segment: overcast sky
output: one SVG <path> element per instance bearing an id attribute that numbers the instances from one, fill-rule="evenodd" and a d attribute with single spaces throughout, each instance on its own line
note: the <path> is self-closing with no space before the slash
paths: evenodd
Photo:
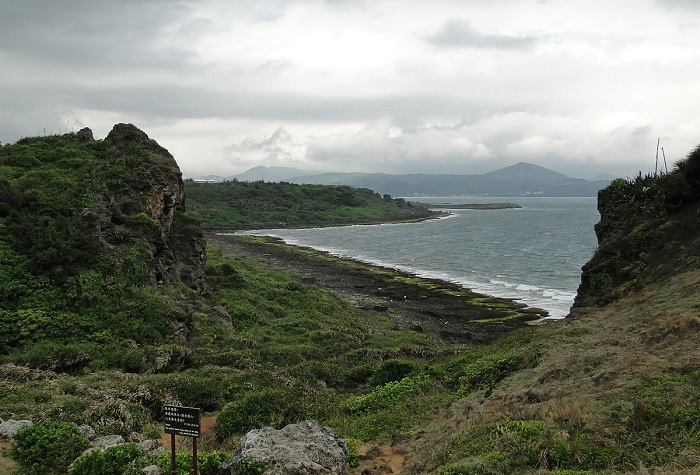
<path id="1" fill-rule="evenodd" d="M 258 165 L 287 166 L 311 170 L 404 173 L 482 173 L 525 160 L 571 176 L 589 178 L 604 173 L 625 177 L 654 170 L 657 138 L 661 139 L 669 166 L 700 143 L 700 0 L 328 0 L 324 1 L 248 0 L 173 1 L 169 0 L 0 0 L 0 142 L 13 142 L 24 136 L 91 128 L 97 138 L 103 138 L 116 122 L 132 122 L 173 153 L 186 178 L 212 174 L 231 176 Z"/>

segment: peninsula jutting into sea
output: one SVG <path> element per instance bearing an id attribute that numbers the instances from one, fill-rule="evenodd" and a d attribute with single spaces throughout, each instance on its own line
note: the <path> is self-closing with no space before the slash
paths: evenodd
<path id="1" fill-rule="evenodd" d="M 422 202 L 417 202 L 418 204 L 425 205 L 433 209 L 461 209 L 484 210 L 511 209 L 523 208 L 519 204 L 507 202 L 501 203 L 465 203 L 461 204 L 439 203 L 438 204 Z"/>

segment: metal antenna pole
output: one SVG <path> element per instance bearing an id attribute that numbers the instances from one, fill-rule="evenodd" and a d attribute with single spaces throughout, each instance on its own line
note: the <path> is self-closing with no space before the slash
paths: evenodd
<path id="1" fill-rule="evenodd" d="M 659 154 L 658 154 L 660 142 L 660 136 L 657 141 L 656 154 L 656 160 L 655 171 L 654 176 L 656 176 L 658 172 L 658 160 Z"/>
<path id="2" fill-rule="evenodd" d="M 661 148 L 663 156 L 664 163 L 666 174 L 668 174 L 667 164 L 666 160 L 665 153 L 663 146 Z"/>

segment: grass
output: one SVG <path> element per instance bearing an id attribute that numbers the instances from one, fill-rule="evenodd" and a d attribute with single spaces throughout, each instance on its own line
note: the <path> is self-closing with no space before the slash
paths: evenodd
<path id="1" fill-rule="evenodd" d="M 193 312 L 187 347 L 167 345 L 152 348 L 136 345 L 118 350 L 123 360 L 134 358 L 133 373 L 104 368 L 100 361 L 93 361 L 72 375 L 11 364 L 0 365 L 0 378 L 11 383 L 7 391 L 0 391 L 0 417 L 27 417 L 35 420 L 54 419 L 90 424 L 100 433 L 119 433 L 131 438 L 158 425 L 161 407 L 166 403 L 203 407 L 205 411 L 220 412 L 217 440 L 210 440 L 202 451 L 223 448 L 249 429 L 269 424 L 279 426 L 311 417 L 335 429 L 342 436 L 364 440 L 405 434 L 437 408 L 452 402 L 460 386 L 437 367 L 466 353 L 479 352 L 478 347 L 444 342 L 433 334 L 401 330 L 384 314 L 359 309 L 351 302 L 279 273 L 262 270 L 249 262 L 227 256 L 221 251 L 210 248 L 207 272 L 211 303 L 224 311 L 216 313 Z M 392 379 L 383 363 L 389 360 L 408 370 Z M 356 410 L 358 397 L 378 400 L 363 410 Z M 420 382 L 397 395 L 392 386 Z M 260 414 L 257 418 L 240 418 L 241 414 Z M 370 382 L 382 380 L 375 387 Z M 399 383 L 406 376 L 408 383 Z"/>
<path id="2" fill-rule="evenodd" d="M 700 271 L 677 275 L 664 284 L 632 292 L 621 300 L 602 309 L 591 310 L 564 321 L 550 322 L 535 329 L 531 345 L 522 349 L 537 349 L 536 364 L 520 368 L 487 393 L 476 391 L 457 401 L 422 426 L 422 441 L 410 440 L 397 445 L 408 454 L 404 473 L 467 473 L 474 474 L 543 472 L 548 473 L 608 473 L 612 470 L 624 473 L 696 473 L 700 454 L 700 424 L 697 398 L 699 349 L 695 343 L 700 324 L 696 309 L 700 307 L 700 294 L 688 290 L 700 287 Z M 657 467 L 651 472 L 639 467 Z"/>
<path id="3" fill-rule="evenodd" d="M 0 365 L 0 379 L 8 383 L 0 393 L 0 417 L 58 419 L 91 424 L 101 433 L 121 433 L 129 437 L 158 428 L 159 410 L 165 402 L 204 407 L 219 414 L 215 436 L 202 441 L 202 452 L 235 448 L 237 437 L 249 428 L 270 424 L 279 426 L 311 417 L 335 429 L 342 436 L 364 441 L 390 440 L 406 455 L 404 473 L 523 473 L 540 469 L 554 473 L 597 473 L 611 469 L 631 473 L 639 466 L 664 468 L 657 474 L 695 467 L 700 456 L 700 408 L 697 333 L 700 329 L 700 295 L 688 290 L 700 287 L 700 272 L 685 272 L 661 286 L 633 292 L 611 306 L 569 319 L 519 331 L 493 345 L 482 346 L 448 343 L 430 334 L 401 331 L 384 314 L 361 310 L 335 295 L 212 249 L 207 274 L 213 303 L 221 305 L 229 314 L 193 313 L 186 366 L 171 367 L 162 373 L 128 373 L 91 366 L 73 375 L 8 364 Z M 258 414 L 258 418 L 241 418 L 240 414 Z M 12 460 L 0 459 L 7 466 L 10 474 Z"/>

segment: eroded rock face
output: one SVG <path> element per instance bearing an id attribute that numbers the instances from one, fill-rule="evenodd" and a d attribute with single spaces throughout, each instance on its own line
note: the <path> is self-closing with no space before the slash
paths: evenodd
<path id="1" fill-rule="evenodd" d="M 263 472 L 267 475 L 339 475 L 344 473 L 347 456 L 347 445 L 345 440 L 338 438 L 330 428 L 320 426 L 316 421 L 305 421 L 300 423 L 289 425 L 280 430 L 268 427 L 251 431 L 241 439 L 241 451 L 228 461 L 222 465 L 220 473 L 224 475 L 236 475 L 244 473 L 250 465 L 257 467 L 270 466 Z"/>
<path id="2" fill-rule="evenodd" d="M 204 265 L 206 261 L 206 242 L 200 231 L 188 223 L 185 214 L 185 200 L 182 174 L 173 156 L 165 149 L 132 124 L 116 124 L 104 141 L 109 146 L 105 153 L 106 161 L 115 156 L 130 164 L 130 178 L 127 182 L 112 186 L 105 192 L 104 205 L 99 217 L 100 235 L 107 236 L 137 234 L 139 238 L 146 238 L 153 260 L 152 284 L 159 285 L 180 282 L 199 293 L 204 293 Z"/>

